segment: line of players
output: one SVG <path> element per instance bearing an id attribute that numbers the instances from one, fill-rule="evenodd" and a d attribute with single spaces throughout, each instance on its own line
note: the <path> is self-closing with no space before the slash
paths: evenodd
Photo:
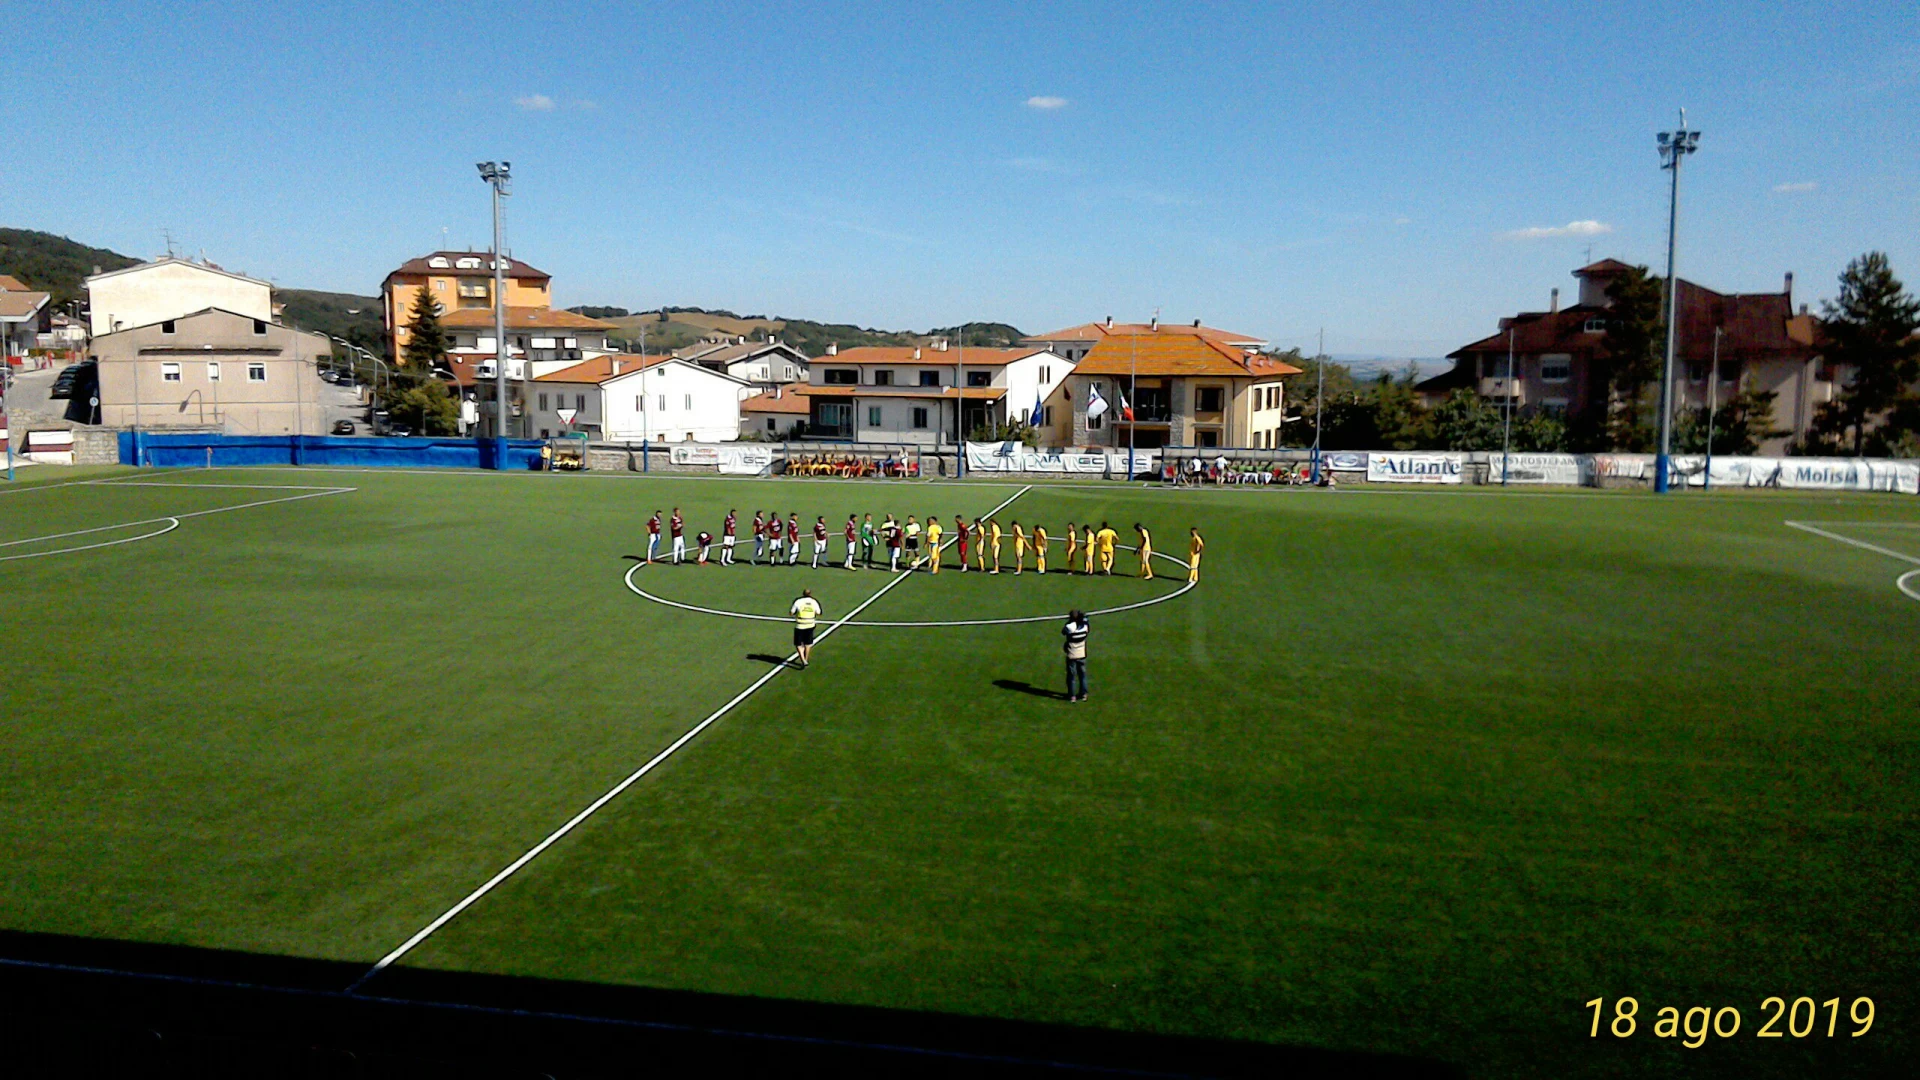
<path id="1" fill-rule="evenodd" d="M 945 531 L 937 516 L 930 516 L 924 526 L 911 514 L 902 524 L 889 513 L 877 527 L 870 513 L 861 518 L 851 513 L 841 530 L 845 546 L 844 569 L 873 568 L 876 549 L 884 547 L 891 573 L 924 569 L 936 575 L 941 571 Z M 992 515 L 967 522 L 963 515 L 955 515 L 952 544 L 958 551 L 958 572 L 967 572 L 970 551 L 976 572 L 1000 574 L 1003 544 L 1009 534 Z M 750 528 L 754 546 L 749 565 L 759 565 L 764 556 L 769 564 L 796 566 L 801 555 L 802 527 L 798 513 L 782 517 L 756 511 Z M 1069 522 L 1063 538 L 1067 548 L 1064 572 L 1072 573 L 1077 562 L 1083 560 L 1083 574 L 1112 576 L 1119 534 L 1104 520 L 1097 531 L 1089 522 L 1084 527 L 1084 540 L 1074 524 Z M 1015 519 L 1009 523 L 1014 552 L 1013 575 L 1024 573 L 1029 550 L 1033 551 L 1036 573 L 1047 574 L 1050 545 L 1057 540 L 1037 523 L 1030 533 Z M 671 537 L 670 562 L 709 565 L 715 537 L 705 530 L 696 534 L 697 555 L 689 559 L 683 517 L 676 506 L 665 526 Z M 719 565 L 736 565 L 737 512 L 730 509 L 721 528 Z M 1154 578 L 1152 536 L 1142 524 L 1134 523 L 1140 578 Z M 822 515 L 811 525 L 812 553 L 810 567 L 818 570 L 827 554 L 831 530 Z M 1189 540 L 1189 582 L 1197 582 L 1205 543 L 1196 526 L 1191 528 Z M 661 512 L 656 510 L 648 521 L 647 564 L 658 560 L 663 525 Z"/>

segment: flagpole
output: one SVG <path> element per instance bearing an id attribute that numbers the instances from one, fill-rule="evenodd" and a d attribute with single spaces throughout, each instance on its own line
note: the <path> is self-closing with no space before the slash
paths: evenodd
<path id="1" fill-rule="evenodd" d="M 1129 391 L 1130 395 L 1129 402 L 1137 401 L 1137 334 L 1130 336 L 1130 358 Z M 1129 435 L 1129 455 L 1127 467 L 1129 481 L 1133 478 L 1135 467 L 1134 459 L 1136 422 L 1129 417 L 1128 421 Z M 1124 416 L 1127 410 L 1123 406 L 1122 415 Z"/>

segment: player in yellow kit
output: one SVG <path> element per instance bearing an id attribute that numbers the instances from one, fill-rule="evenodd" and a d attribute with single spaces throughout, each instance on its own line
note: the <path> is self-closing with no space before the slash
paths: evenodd
<path id="1" fill-rule="evenodd" d="M 1201 558 L 1205 548 L 1205 543 L 1198 531 L 1197 527 L 1190 527 L 1189 556 L 1189 583 L 1197 583 L 1199 577 Z"/>
<path id="2" fill-rule="evenodd" d="M 1014 538 L 1015 560 L 1014 576 L 1018 576 L 1023 572 L 1026 553 L 1029 542 L 1028 534 L 1016 519 L 1012 521 L 1011 526 Z"/>
<path id="3" fill-rule="evenodd" d="M 941 541 L 943 532 L 938 515 L 928 517 L 925 533 L 928 546 L 927 562 L 931 573 L 935 575 L 939 574 L 941 563 Z"/>
<path id="4" fill-rule="evenodd" d="M 1139 541 L 1137 549 L 1140 561 L 1140 578 L 1151 580 L 1154 576 L 1151 561 L 1153 552 L 1150 532 L 1141 524 L 1136 522 L 1133 527 L 1138 535 Z"/>
<path id="5" fill-rule="evenodd" d="M 1067 549 L 1064 560 L 1067 574 L 1071 574 L 1074 567 L 1080 544 L 1075 524 L 1069 522 L 1066 528 Z"/>
<path id="6" fill-rule="evenodd" d="M 1117 532 L 1104 520 L 1095 538 L 1099 545 L 1100 567 L 1103 574 L 1111 577 L 1115 556 L 1115 546 L 1117 542 Z"/>
<path id="7" fill-rule="evenodd" d="M 1037 573 L 1044 575 L 1047 571 L 1047 558 L 1049 539 L 1043 526 L 1036 524 L 1033 533 L 1033 540 L 1037 563 Z"/>
<path id="8" fill-rule="evenodd" d="M 1090 577 L 1094 572 L 1097 545 L 1096 542 L 1096 534 L 1090 522 L 1085 526 L 1084 547 L 1084 573 Z"/>
<path id="9" fill-rule="evenodd" d="M 971 526 L 974 546 L 976 554 L 976 566 L 979 572 L 985 572 L 987 568 L 986 531 L 982 518 L 976 517 Z"/>
<path id="10" fill-rule="evenodd" d="M 988 536 L 991 548 L 992 564 L 991 574 L 1000 574 L 1000 558 L 1003 533 L 996 519 L 988 518 Z"/>

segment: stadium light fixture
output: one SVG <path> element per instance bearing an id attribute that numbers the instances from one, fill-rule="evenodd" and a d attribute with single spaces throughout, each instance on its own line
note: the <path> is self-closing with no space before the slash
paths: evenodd
<path id="1" fill-rule="evenodd" d="M 1659 397 L 1658 446 L 1655 467 L 1655 492 L 1665 493 L 1669 488 L 1674 372 L 1678 326 L 1676 261 L 1678 193 L 1682 159 L 1697 150 L 1700 131 L 1687 129 L 1684 109 L 1680 109 L 1680 125 L 1675 131 L 1658 133 L 1657 139 L 1664 170 L 1671 170 L 1669 237 L 1667 257 L 1666 346 Z"/>

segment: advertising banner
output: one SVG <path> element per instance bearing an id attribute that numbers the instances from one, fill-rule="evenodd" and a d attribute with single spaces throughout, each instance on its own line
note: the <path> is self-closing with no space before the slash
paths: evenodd
<path id="1" fill-rule="evenodd" d="M 673 465 L 696 465 L 715 466 L 721 474 L 762 475 L 769 471 L 774 456 L 771 446 L 755 444 L 675 444 L 669 447 L 669 459 Z"/>
<path id="2" fill-rule="evenodd" d="M 1733 487 L 1892 492 L 1920 495 L 1920 461 L 1897 461 L 1878 459 L 1819 458 L 1765 458 L 1715 455 L 1711 463 L 1711 487 Z M 1702 455 L 1674 455 L 1670 460 L 1670 483 L 1698 488 L 1707 485 L 1707 463 Z"/>
<path id="3" fill-rule="evenodd" d="M 1031 448 L 1018 441 L 991 443 L 966 442 L 967 470 L 977 472 L 1117 475 L 1122 477 L 1154 470 L 1154 451 L 1138 451 L 1134 453 L 1130 471 L 1127 452 L 1085 451 Z"/>
<path id="4" fill-rule="evenodd" d="M 1497 452 L 1488 452 L 1489 467 L 1488 484 L 1518 483 L 1576 486 L 1588 483 L 1591 475 L 1591 459 L 1573 454 L 1520 452 L 1504 455 Z"/>
<path id="5" fill-rule="evenodd" d="M 1364 452 L 1338 451 L 1323 453 L 1322 458 L 1323 467 L 1332 471 L 1366 471 L 1368 467 L 1368 454 Z"/>
<path id="6" fill-rule="evenodd" d="M 1367 455 L 1367 478 L 1369 482 L 1391 482 L 1457 484 L 1462 483 L 1464 454 L 1457 452 L 1372 452 Z"/>
<path id="7" fill-rule="evenodd" d="M 1651 476 L 1653 471 L 1653 459 L 1651 455 L 1629 454 L 1604 454 L 1592 456 L 1593 475 L 1596 480 L 1604 478 L 1645 479 Z"/>

